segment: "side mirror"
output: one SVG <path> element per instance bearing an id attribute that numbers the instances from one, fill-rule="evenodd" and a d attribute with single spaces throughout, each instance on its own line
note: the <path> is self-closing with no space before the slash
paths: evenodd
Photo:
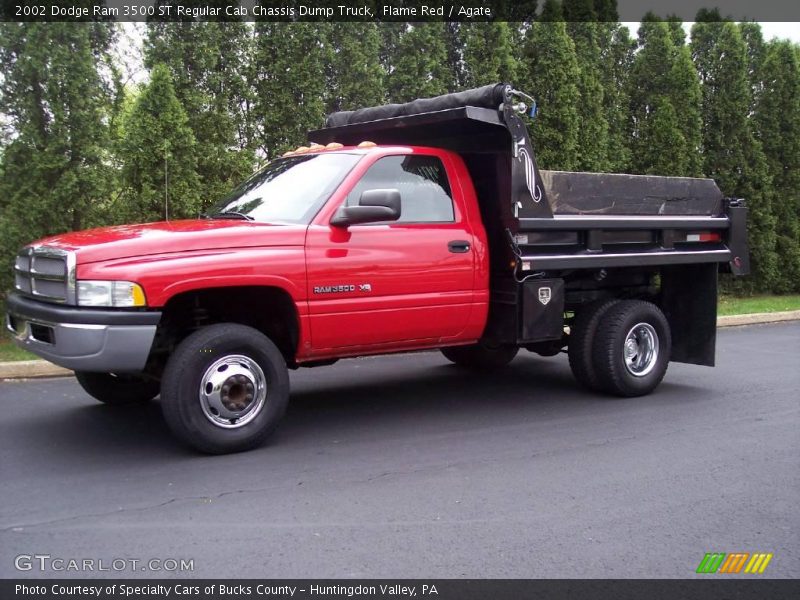
<path id="1" fill-rule="evenodd" d="M 345 227 L 355 224 L 389 221 L 396 221 L 401 216 L 401 197 L 398 189 L 374 189 L 365 191 L 360 196 L 358 205 L 341 207 L 331 221 L 332 226 Z"/>

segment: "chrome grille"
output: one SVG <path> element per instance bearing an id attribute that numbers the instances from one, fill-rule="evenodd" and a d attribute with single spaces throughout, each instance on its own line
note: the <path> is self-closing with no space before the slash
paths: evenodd
<path id="1" fill-rule="evenodd" d="M 75 257 L 73 253 L 64 250 L 42 246 L 24 248 L 17 256 L 15 262 L 15 288 L 22 294 L 44 301 L 62 303 L 75 304 Z"/>

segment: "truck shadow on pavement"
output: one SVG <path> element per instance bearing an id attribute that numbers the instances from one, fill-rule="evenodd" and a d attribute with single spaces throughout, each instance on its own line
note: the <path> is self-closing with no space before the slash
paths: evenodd
<path id="1" fill-rule="evenodd" d="M 637 403 L 656 401 L 674 403 L 695 402 L 704 398 L 706 390 L 666 382 L 649 398 L 617 398 L 587 392 L 574 381 L 565 360 L 522 355 L 505 369 L 489 374 L 471 372 L 428 355 L 421 354 L 383 359 L 359 359 L 330 368 L 304 369 L 292 373 L 292 391 L 288 411 L 281 425 L 266 447 L 307 448 L 337 437 L 356 439 L 363 435 L 413 435 L 422 424 L 426 429 L 447 428 L 456 423 L 498 426 L 542 419 L 581 417 L 634 409 Z M 173 439 L 162 417 L 158 400 L 143 405 L 111 407 L 95 403 L 77 387 L 71 397 L 81 403 L 77 407 L 73 401 L 55 403 L 44 412 L 17 420 L 12 435 L 50 453 L 68 453 L 70 460 L 105 453 L 122 456 L 135 454 L 137 460 L 159 457 L 196 455 Z"/>
<path id="2" fill-rule="evenodd" d="M 407 420 L 410 424 L 422 422 L 446 424 L 460 418 L 491 424 L 541 417 L 565 417 L 626 410 L 640 403 L 656 401 L 675 404 L 692 403 L 705 397 L 707 390 L 680 383 L 665 382 L 650 396 L 643 398 L 623 398 L 588 391 L 575 382 L 565 358 L 542 358 L 523 352 L 509 366 L 491 373 L 473 372 L 435 358 L 430 359 L 403 357 L 413 361 L 414 369 L 380 368 L 381 359 L 363 359 L 364 366 L 356 370 L 359 376 L 353 379 L 352 373 L 337 373 L 337 367 L 314 369 L 308 377 L 301 370 L 292 383 L 292 393 L 287 415 L 278 433 L 290 441 L 306 434 L 313 436 L 332 428 L 381 428 L 386 423 Z"/>

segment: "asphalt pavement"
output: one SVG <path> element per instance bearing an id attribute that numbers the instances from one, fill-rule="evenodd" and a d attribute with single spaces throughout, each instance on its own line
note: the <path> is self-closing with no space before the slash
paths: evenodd
<path id="1" fill-rule="evenodd" d="M 546 359 L 523 352 L 506 371 L 488 377 L 462 371 L 435 353 L 352 360 L 292 373 L 292 401 L 285 421 L 266 447 L 243 454 L 216 457 L 200 456 L 178 445 L 165 428 L 157 401 L 140 407 L 111 408 L 95 402 L 70 378 L 0 383 L 0 577 L 165 577 L 174 573 L 141 569 L 146 561 L 192 561 L 193 570 L 174 575 L 199 577 L 514 578 L 690 578 L 706 552 L 773 552 L 765 577 L 798 578 L 800 571 L 800 322 L 724 329 L 719 332 L 716 369 L 672 363 L 661 387 L 648 398 L 618 399 L 593 396 L 573 383 L 565 356 Z M 91 560 L 96 572 L 71 570 L 71 561 Z"/>

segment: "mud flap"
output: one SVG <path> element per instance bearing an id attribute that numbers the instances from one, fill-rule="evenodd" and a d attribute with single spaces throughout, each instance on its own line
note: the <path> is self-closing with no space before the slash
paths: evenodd
<path id="1" fill-rule="evenodd" d="M 661 270 L 661 308 L 669 322 L 672 338 L 672 361 L 709 366 L 715 366 L 715 356 L 717 305 L 717 276 L 718 265 L 714 263 L 668 266 Z"/>

